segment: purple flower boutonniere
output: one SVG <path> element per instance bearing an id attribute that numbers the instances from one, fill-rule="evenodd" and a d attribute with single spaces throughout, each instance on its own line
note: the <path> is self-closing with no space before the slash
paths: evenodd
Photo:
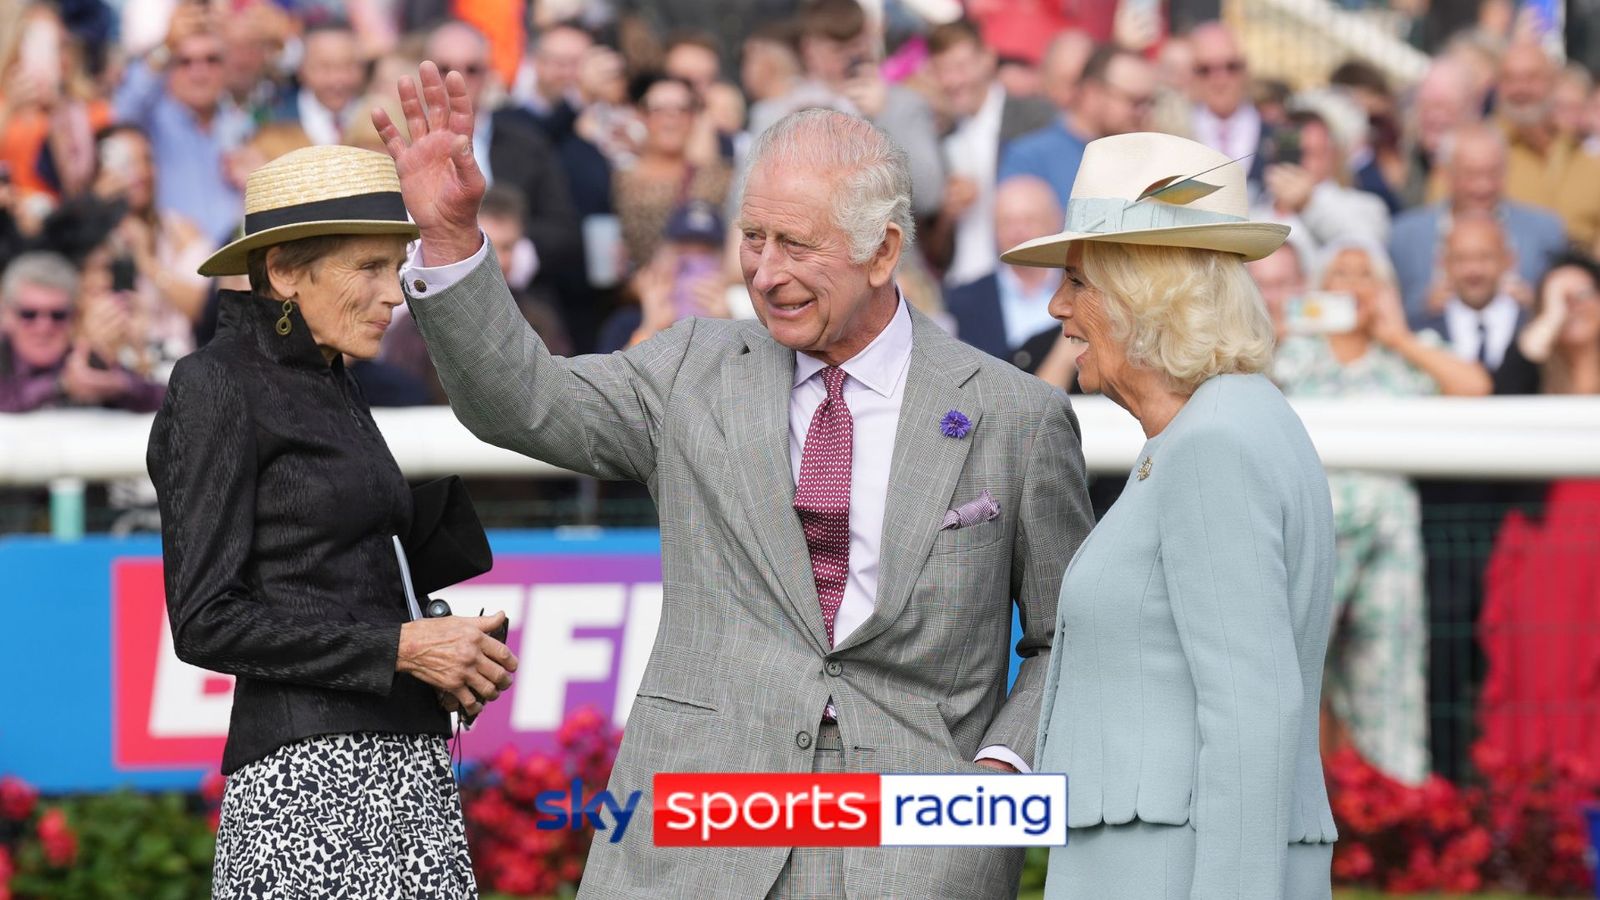
<path id="1" fill-rule="evenodd" d="M 970 432 L 972 425 L 970 420 L 959 410 L 949 410 L 942 419 L 940 423 L 941 434 L 949 438 L 962 439 Z"/>

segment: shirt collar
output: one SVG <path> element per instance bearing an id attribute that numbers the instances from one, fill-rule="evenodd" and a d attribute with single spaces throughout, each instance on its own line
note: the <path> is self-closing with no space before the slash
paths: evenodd
<path id="1" fill-rule="evenodd" d="M 1451 296 L 1446 304 L 1445 311 L 1448 318 L 1470 325 L 1474 325 L 1481 320 L 1485 323 L 1502 320 L 1514 323 L 1518 313 L 1518 303 L 1512 296 L 1503 293 L 1496 296 L 1480 310 L 1475 310 L 1456 296 Z"/>
<path id="2" fill-rule="evenodd" d="M 897 308 L 891 320 L 869 344 L 853 357 L 839 365 L 848 375 L 885 398 L 892 397 L 906 370 L 912 348 L 913 326 L 908 307 L 902 295 L 897 295 Z M 796 353 L 796 359 L 793 386 L 797 387 L 826 367 L 827 363 L 806 353 Z"/>

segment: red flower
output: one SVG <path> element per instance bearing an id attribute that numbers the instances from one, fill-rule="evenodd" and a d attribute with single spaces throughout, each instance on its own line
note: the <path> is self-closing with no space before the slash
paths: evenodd
<path id="1" fill-rule="evenodd" d="M 1371 851 L 1363 844 L 1351 841 L 1341 841 L 1335 845 L 1335 855 L 1332 868 L 1334 876 L 1342 880 L 1355 880 L 1363 878 L 1373 871 L 1375 863 Z"/>
<path id="2" fill-rule="evenodd" d="M 37 798 L 37 791 L 25 782 L 14 776 L 0 777 L 0 819 L 15 821 L 24 821 L 32 815 Z"/>
<path id="3" fill-rule="evenodd" d="M 77 853 L 77 837 L 66 821 L 64 812 L 58 808 L 53 808 L 44 813 L 39 822 L 38 834 L 47 862 L 54 867 L 66 867 L 72 863 Z"/>

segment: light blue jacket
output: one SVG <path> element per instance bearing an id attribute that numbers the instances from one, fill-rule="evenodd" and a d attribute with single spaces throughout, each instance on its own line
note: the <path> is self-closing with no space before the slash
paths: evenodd
<path id="1" fill-rule="evenodd" d="M 1270 898 L 1280 892 L 1289 842 L 1333 842 L 1336 834 L 1325 790 L 1318 744 L 1320 689 L 1330 626 L 1335 549 L 1330 494 L 1322 466 L 1301 422 L 1275 386 L 1262 375 L 1223 375 L 1203 383 L 1164 431 L 1146 443 L 1121 497 L 1078 550 L 1063 580 L 1053 654 L 1042 706 L 1035 769 L 1069 776 L 1069 826 L 1076 828 L 1141 821 L 1196 828 L 1193 897 Z"/>

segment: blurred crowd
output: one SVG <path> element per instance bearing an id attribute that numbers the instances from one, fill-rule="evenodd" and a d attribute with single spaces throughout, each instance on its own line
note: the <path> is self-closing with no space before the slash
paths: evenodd
<path id="1" fill-rule="evenodd" d="M 174 361 L 209 338 L 220 288 L 244 285 L 198 277 L 196 265 L 239 228 L 245 179 L 263 163 L 299 147 L 339 142 L 381 150 L 370 113 L 380 107 L 400 123 L 396 85 L 426 58 L 463 75 L 479 112 L 472 152 L 490 181 L 480 223 L 528 320 L 557 353 L 609 352 L 643 340 L 684 316 L 752 317 L 730 234 L 742 158 L 753 137 L 791 110 L 824 105 L 872 119 L 910 154 L 918 235 L 898 277 L 907 301 L 968 342 L 1070 391 L 1074 354 L 1046 310 L 1061 272 L 999 265 L 999 250 L 1058 229 L 1086 142 L 1140 129 L 1176 132 L 1215 147 L 1249 168 L 1255 217 L 1292 224 L 1290 243 L 1250 267 L 1281 337 L 1275 378 L 1291 397 L 1600 393 L 1600 95 L 1591 70 L 1564 57 L 1562 41 L 1502 0 L 1443 4 L 1451 15 L 1428 17 L 1430 58 L 1420 78 L 1405 80 L 1376 59 L 1351 58 L 1311 85 L 1257 77 L 1237 31 L 1181 1 L 749 0 L 731 3 L 393 0 L 71 0 L 0 3 L 0 143 L 0 413 L 75 406 L 154 410 Z M 1331 732 L 1401 779 L 1417 782 L 1431 769 L 1428 710 L 1454 701 L 1461 653 L 1429 651 L 1428 618 L 1476 616 L 1482 585 L 1445 582 L 1422 537 L 1429 503 L 1507 501 L 1495 485 L 1416 485 L 1396 475 L 1332 473 L 1340 536 L 1340 630 L 1330 663 Z M 445 402 L 419 334 L 402 309 L 378 359 L 350 366 L 373 406 Z"/>

